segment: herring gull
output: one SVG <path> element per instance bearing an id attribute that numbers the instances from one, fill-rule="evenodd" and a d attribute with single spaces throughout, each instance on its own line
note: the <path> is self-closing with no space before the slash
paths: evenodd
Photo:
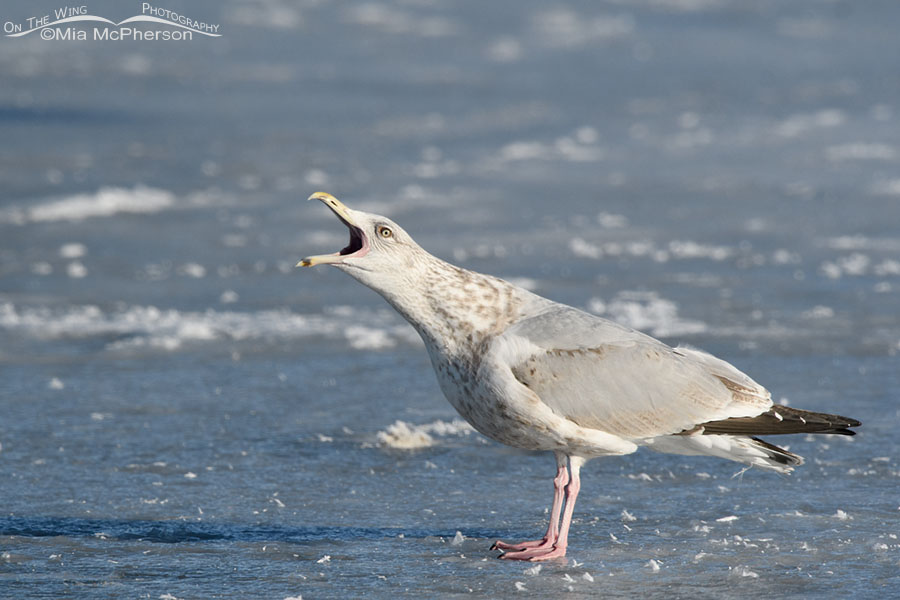
<path id="1" fill-rule="evenodd" d="M 568 533 L 580 484 L 580 468 L 594 457 L 631 454 L 642 445 L 661 452 L 688 455 L 711 455 L 786 474 L 804 461 L 800 456 L 757 438 L 761 435 L 801 433 L 855 434 L 849 428 L 861 425 L 856 419 L 774 405 L 769 391 L 729 363 L 699 350 L 682 347 L 671 347 L 647 335 L 608 320 L 550 300 L 498 278 L 456 267 L 426 252 L 403 229 L 386 217 L 350 209 L 330 194 L 318 191 L 309 198 L 323 201 L 350 230 L 350 243 L 337 253 L 306 257 L 297 266 L 334 265 L 384 297 L 416 330 L 423 339 L 443 393 L 462 417 L 487 438 L 522 449 L 553 451 L 557 466 L 549 525 L 542 539 L 520 543 L 494 542 L 501 558 L 534 561 L 563 557 L 567 551 Z"/>

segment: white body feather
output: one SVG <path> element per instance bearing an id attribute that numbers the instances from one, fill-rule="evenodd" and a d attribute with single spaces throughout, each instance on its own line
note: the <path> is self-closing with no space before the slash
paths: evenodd
<path id="1" fill-rule="evenodd" d="M 792 466 L 768 446 L 748 436 L 702 435 L 702 424 L 734 417 L 756 417 L 773 407 L 769 392 L 730 364 L 701 351 L 671 347 L 632 329 L 541 297 L 501 279 L 457 268 L 427 253 L 392 221 L 340 206 L 341 216 L 361 227 L 391 227 L 391 242 L 367 238 L 366 256 L 326 259 L 380 294 L 417 329 L 425 343 L 443 393 L 460 414 L 481 433 L 497 441 L 529 450 L 549 450 L 583 458 L 630 453 L 644 445 L 663 452 L 711 455 L 787 472 Z M 801 459 L 789 455 L 795 464 Z"/>

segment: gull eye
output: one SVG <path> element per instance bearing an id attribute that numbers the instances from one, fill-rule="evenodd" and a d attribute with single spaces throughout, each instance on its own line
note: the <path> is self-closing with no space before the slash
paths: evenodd
<path id="1" fill-rule="evenodd" d="M 393 233 L 391 229 L 385 226 L 380 226 L 377 228 L 377 232 L 380 237 L 384 239 L 389 239 L 393 237 Z"/>

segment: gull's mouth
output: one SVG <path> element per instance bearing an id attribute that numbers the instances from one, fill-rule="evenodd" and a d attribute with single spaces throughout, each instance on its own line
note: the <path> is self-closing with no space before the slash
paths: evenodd
<path id="1" fill-rule="evenodd" d="M 348 227 L 350 238 L 348 245 L 339 251 L 338 255 L 347 257 L 356 255 L 358 257 L 364 255 L 368 250 L 368 245 L 361 229 L 338 215 L 343 223 Z"/>
<path id="2" fill-rule="evenodd" d="M 369 249 L 368 241 L 362 229 L 353 223 L 353 218 L 348 208 L 333 196 L 324 192 L 316 192 L 310 196 L 309 200 L 318 199 L 328 206 L 348 229 L 350 234 L 350 240 L 347 246 L 337 252 L 331 254 L 311 256 L 303 259 L 296 265 L 309 267 L 321 264 L 339 264 L 348 258 L 360 258 L 368 253 Z"/>

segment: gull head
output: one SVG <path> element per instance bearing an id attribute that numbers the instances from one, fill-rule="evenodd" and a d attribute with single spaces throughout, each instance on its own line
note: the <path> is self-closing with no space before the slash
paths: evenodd
<path id="1" fill-rule="evenodd" d="M 329 193 L 317 192 L 310 196 L 309 200 L 319 200 L 329 207 L 342 223 L 348 228 L 350 237 L 348 245 L 337 252 L 306 257 L 295 266 L 311 267 L 322 264 L 338 267 L 370 287 L 378 289 L 391 281 L 404 279 L 404 271 L 413 268 L 429 255 L 419 247 L 403 229 L 386 217 L 351 209 Z M 377 279 L 382 285 L 374 284 Z"/>

